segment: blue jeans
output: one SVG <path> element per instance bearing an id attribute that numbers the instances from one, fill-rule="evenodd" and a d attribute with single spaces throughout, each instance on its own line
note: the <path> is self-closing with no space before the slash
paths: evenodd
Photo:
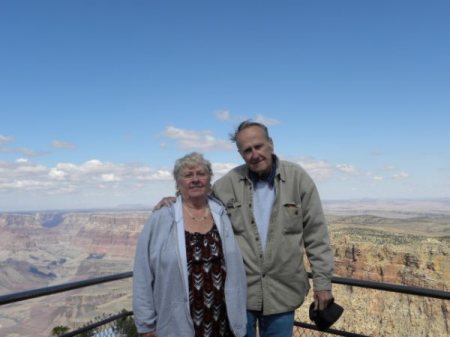
<path id="1" fill-rule="evenodd" d="M 293 332 L 294 316 L 294 311 L 283 313 L 271 315 L 262 315 L 262 312 L 258 311 L 247 310 L 247 337 L 256 337 L 256 325 L 258 322 L 259 334 L 260 337 L 292 337 Z"/>

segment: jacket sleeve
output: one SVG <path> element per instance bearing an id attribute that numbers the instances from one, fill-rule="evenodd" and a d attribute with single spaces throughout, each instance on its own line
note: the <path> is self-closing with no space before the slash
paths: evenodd
<path id="1" fill-rule="evenodd" d="M 133 310 L 135 323 L 138 333 L 144 333 L 154 331 L 156 328 L 157 314 L 154 301 L 153 292 L 154 275 L 150 261 L 150 241 L 152 232 L 152 228 L 156 222 L 158 217 L 154 213 L 146 223 L 138 239 L 135 255 L 133 274 Z"/>
<path id="2" fill-rule="evenodd" d="M 309 182 L 303 193 L 302 200 L 304 241 L 306 253 L 311 266 L 313 278 L 313 286 L 315 291 L 328 290 L 332 289 L 331 280 L 334 268 L 334 258 L 329 239 L 328 226 L 323 211 L 319 195 L 316 187 L 313 181 L 308 178 Z"/>
<path id="3" fill-rule="evenodd" d="M 247 295 L 247 286 L 245 268 L 238 244 L 235 238 L 229 218 L 225 213 L 222 218 L 224 229 L 225 256 L 226 260 L 227 276 L 225 288 L 226 304 L 229 322 L 235 336 L 237 337 L 246 336 L 247 315 L 246 313 Z"/>

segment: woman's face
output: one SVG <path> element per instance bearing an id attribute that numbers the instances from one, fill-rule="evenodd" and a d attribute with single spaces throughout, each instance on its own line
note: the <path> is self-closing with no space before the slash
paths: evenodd
<path id="1" fill-rule="evenodd" d="M 184 199 L 188 199 L 203 198 L 207 196 L 210 190 L 210 176 L 207 168 L 202 165 L 194 165 L 192 166 L 188 166 L 182 169 L 179 176 L 178 183 L 178 188 L 181 195 Z"/>

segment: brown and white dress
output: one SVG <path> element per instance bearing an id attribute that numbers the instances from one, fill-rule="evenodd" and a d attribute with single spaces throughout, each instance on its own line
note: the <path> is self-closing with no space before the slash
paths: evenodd
<path id="1" fill-rule="evenodd" d="M 194 325 L 195 337 L 229 337 L 233 336 L 229 326 L 226 310 L 224 290 L 226 275 L 226 271 L 221 240 L 217 227 L 214 223 L 212 229 L 206 233 L 193 233 L 185 231 L 187 261 L 189 288 L 189 297 L 191 314 Z"/>

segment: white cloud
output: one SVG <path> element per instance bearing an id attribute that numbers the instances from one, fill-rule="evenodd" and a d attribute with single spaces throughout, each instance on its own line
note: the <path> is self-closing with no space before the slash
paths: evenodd
<path id="1" fill-rule="evenodd" d="M 224 163 L 212 163 L 212 168 L 214 175 L 213 179 L 217 179 L 221 177 L 227 173 L 236 166 L 242 164 Z"/>
<path id="2" fill-rule="evenodd" d="M 24 156 L 27 157 L 34 157 L 45 156 L 49 154 L 49 152 L 47 151 L 37 151 L 26 148 L 21 147 L 19 148 L 13 149 L 13 152 L 19 153 Z"/>
<path id="3" fill-rule="evenodd" d="M 231 119 L 231 115 L 230 115 L 229 111 L 225 110 L 224 111 L 220 111 L 215 114 L 217 118 L 218 119 L 222 121 L 229 121 Z"/>
<path id="4" fill-rule="evenodd" d="M 203 130 L 205 131 L 196 131 L 177 128 L 173 126 L 168 126 L 163 134 L 167 137 L 176 140 L 178 147 L 185 150 L 198 150 L 202 151 L 219 150 L 230 150 L 233 148 L 231 143 L 227 140 L 221 140 L 215 138 L 211 131 Z"/>
<path id="5" fill-rule="evenodd" d="M 131 165 L 117 164 L 99 161 L 94 159 L 79 165 L 71 163 L 58 163 L 53 167 L 49 167 L 42 165 L 33 163 L 27 160 L 18 160 L 14 162 L 0 162 L 0 192 L 11 191 L 20 192 L 33 190 L 42 192 L 45 194 L 66 193 L 69 191 L 76 191 L 80 192 L 86 189 L 93 188 L 103 188 L 116 186 L 118 184 L 125 188 L 138 182 L 147 182 L 154 181 L 158 182 L 172 180 L 172 176 L 170 172 L 163 170 L 156 170 L 146 166 L 140 165 Z"/>
<path id="6" fill-rule="evenodd" d="M 272 118 L 268 118 L 263 116 L 259 114 L 258 114 L 255 119 L 256 122 L 261 123 L 267 126 L 275 125 L 280 124 L 280 121 Z"/>
<path id="7" fill-rule="evenodd" d="M 49 172 L 49 176 L 51 179 L 62 180 L 67 176 L 67 172 L 64 171 L 57 168 L 51 168 Z"/>
<path id="8" fill-rule="evenodd" d="M 136 170 L 137 175 L 136 179 L 140 181 L 160 181 L 173 180 L 172 173 L 166 170 L 153 170 L 147 169 L 149 170 Z"/>
<path id="9" fill-rule="evenodd" d="M 19 154 L 25 157 L 34 157 L 47 155 L 50 153 L 46 151 L 37 151 L 22 147 L 8 147 L 4 145 L 6 145 L 13 142 L 14 138 L 9 136 L 1 135 L 0 133 L 0 153 L 17 154 Z"/>
<path id="10" fill-rule="evenodd" d="M 250 118 L 246 116 L 232 116 L 230 112 L 227 110 L 222 110 L 224 111 L 219 111 L 215 113 L 217 119 L 221 120 L 222 121 L 230 121 L 232 120 L 239 123 L 249 119 L 253 120 L 256 122 L 261 123 L 267 126 L 275 125 L 280 124 L 279 120 L 273 118 L 269 118 L 259 114 L 254 118 Z"/>
<path id="11" fill-rule="evenodd" d="M 324 160 L 318 160 L 314 158 L 301 158 L 297 159 L 290 160 L 297 163 L 301 166 L 311 175 L 313 179 L 324 180 L 333 178 L 338 177 L 341 179 L 354 178 L 362 176 L 363 172 L 353 165 L 348 163 L 334 164 Z"/>
<path id="12" fill-rule="evenodd" d="M 336 170 L 334 166 L 327 162 L 322 160 L 318 160 L 310 158 L 305 158 L 303 159 L 293 160 L 300 165 L 315 179 L 324 179 L 330 177 Z"/>
<path id="13" fill-rule="evenodd" d="M 59 140 L 55 140 L 53 141 L 52 142 L 52 146 L 56 148 L 63 149 L 71 149 L 75 148 L 75 145 L 71 143 L 64 142 Z"/>
<path id="14" fill-rule="evenodd" d="M 387 165 L 382 169 L 386 172 L 383 172 L 387 175 L 389 175 L 389 178 L 395 180 L 401 180 L 409 178 L 410 175 L 406 171 L 400 170 L 396 167 L 392 165 Z"/>
<path id="15" fill-rule="evenodd" d="M 400 179 L 405 179 L 409 177 L 409 174 L 406 172 L 402 171 L 398 173 L 392 175 L 392 178 L 397 180 Z"/>
<path id="16" fill-rule="evenodd" d="M 8 144 L 9 143 L 13 142 L 13 137 L 7 136 L 0 134 L 0 145 Z"/>
<path id="17" fill-rule="evenodd" d="M 338 170 L 344 173 L 351 174 L 353 175 L 358 174 L 358 171 L 353 165 L 349 164 L 337 164 L 336 167 Z"/>
<path id="18" fill-rule="evenodd" d="M 45 166 L 41 165 L 21 165 L 17 167 L 17 173 L 30 174 L 44 174 L 48 172 L 48 170 Z"/>
<path id="19" fill-rule="evenodd" d="M 101 177 L 102 181 L 107 182 L 116 182 L 121 181 L 121 178 L 117 176 L 113 173 L 109 173 L 105 174 L 102 174 Z"/>

